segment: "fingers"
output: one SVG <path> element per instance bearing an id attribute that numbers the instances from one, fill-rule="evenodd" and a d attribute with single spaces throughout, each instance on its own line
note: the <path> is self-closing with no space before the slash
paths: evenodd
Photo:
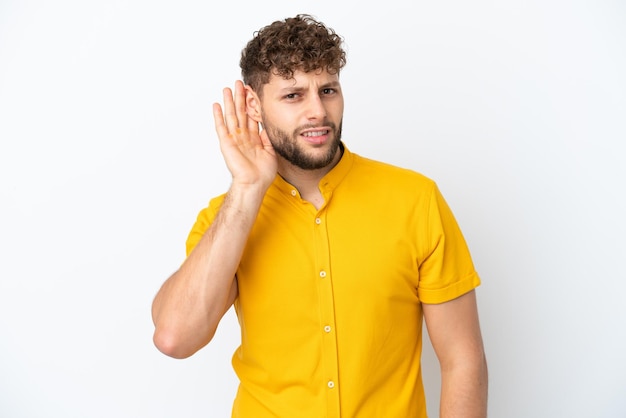
<path id="1" fill-rule="evenodd" d="M 260 135 L 260 124 L 247 114 L 246 97 L 246 89 L 241 81 L 237 81 L 234 88 L 234 92 L 229 88 L 223 88 L 223 107 L 218 103 L 213 103 L 213 115 L 215 123 L 215 128 L 219 138 L 222 149 L 232 149 L 233 146 L 242 151 L 246 149 L 252 149 L 261 147 L 267 150 L 273 150 L 266 134 Z"/>
<path id="2" fill-rule="evenodd" d="M 223 91 L 224 115 L 224 120 L 229 133 L 235 133 L 239 125 L 238 117 L 237 116 L 231 88 L 224 88 Z"/>
<path id="3" fill-rule="evenodd" d="M 214 102 L 213 107 L 213 113 L 215 128 L 219 138 L 221 139 L 228 136 L 228 129 L 224 122 L 224 116 L 220 104 Z"/>
<path id="4" fill-rule="evenodd" d="M 248 119 L 246 109 L 245 89 L 241 81 L 237 80 L 235 83 L 234 93 L 230 88 L 225 88 L 223 91 L 224 111 L 226 125 L 230 133 L 236 132 L 237 128 L 247 128 Z"/>
<path id="5" fill-rule="evenodd" d="M 244 86 L 241 80 L 237 80 L 235 83 L 235 109 L 238 122 L 238 127 L 243 128 L 247 128 L 249 119 L 247 114 L 246 103 L 246 94 Z"/>

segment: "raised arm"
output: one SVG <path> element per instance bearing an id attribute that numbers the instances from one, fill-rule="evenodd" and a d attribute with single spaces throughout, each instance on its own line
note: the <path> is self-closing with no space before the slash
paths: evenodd
<path id="1" fill-rule="evenodd" d="M 440 363 L 442 383 L 441 389 L 440 418 L 485 418 L 487 414 L 487 390 L 488 384 L 487 367 L 479 323 L 476 302 L 475 291 L 472 291 L 451 301 L 440 304 L 423 304 L 424 316 L 432 344 Z"/>
<path id="2" fill-rule="evenodd" d="M 166 280 L 153 301 L 152 314 L 155 330 L 153 340 L 158 349 L 168 356 L 179 358 L 189 357 L 211 340 L 222 317 L 237 297 L 237 284 L 235 275 L 244 247 L 266 191 L 276 175 L 277 167 L 274 151 L 265 132 L 259 132 L 259 124 L 246 115 L 246 90 L 241 82 L 236 81 L 234 96 L 229 88 L 224 89 L 224 112 L 219 104 L 213 104 L 213 113 L 221 151 L 232 176 L 232 184 L 215 219 L 195 248 L 176 272 Z"/>

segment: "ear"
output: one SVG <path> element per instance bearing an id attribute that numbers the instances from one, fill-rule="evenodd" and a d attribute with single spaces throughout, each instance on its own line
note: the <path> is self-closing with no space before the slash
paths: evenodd
<path id="1" fill-rule="evenodd" d="M 261 111 L 261 102 L 257 94 L 250 86 L 246 85 L 245 87 L 246 95 L 246 109 L 248 116 L 255 121 L 260 123 L 262 122 Z"/>

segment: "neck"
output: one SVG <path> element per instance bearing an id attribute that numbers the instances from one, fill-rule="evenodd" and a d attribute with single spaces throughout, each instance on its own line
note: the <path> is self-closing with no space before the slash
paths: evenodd
<path id="1" fill-rule="evenodd" d="M 341 147 L 337 152 L 331 163 L 324 167 L 318 169 L 308 170 L 295 166 L 281 157 L 278 157 L 278 172 L 281 177 L 298 189 L 302 199 L 311 202 L 318 210 L 324 202 L 324 200 L 319 189 L 319 183 L 323 177 L 337 165 L 343 153 Z"/>

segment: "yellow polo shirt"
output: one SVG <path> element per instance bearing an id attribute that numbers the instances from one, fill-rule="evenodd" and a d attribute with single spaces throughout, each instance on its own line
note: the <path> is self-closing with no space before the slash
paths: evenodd
<path id="1" fill-rule="evenodd" d="M 239 295 L 234 304 L 241 328 L 241 344 L 234 354 L 232 362 L 240 382 L 231 417 L 252 418 L 314 418 L 331 417 L 402 418 L 427 416 L 420 366 L 422 338 L 422 312 L 420 303 L 443 303 L 474 289 L 480 282 L 463 237 L 451 212 L 433 181 L 417 173 L 360 157 L 345 149 L 341 161 L 322 180 L 319 186 L 326 203 L 319 210 L 302 199 L 294 187 L 278 176 L 267 192 L 237 271 Z M 187 241 L 187 253 L 193 249 L 214 218 L 223 200 L 222 196 L 212 200 L 207 208 L 201 211 Z"/>

